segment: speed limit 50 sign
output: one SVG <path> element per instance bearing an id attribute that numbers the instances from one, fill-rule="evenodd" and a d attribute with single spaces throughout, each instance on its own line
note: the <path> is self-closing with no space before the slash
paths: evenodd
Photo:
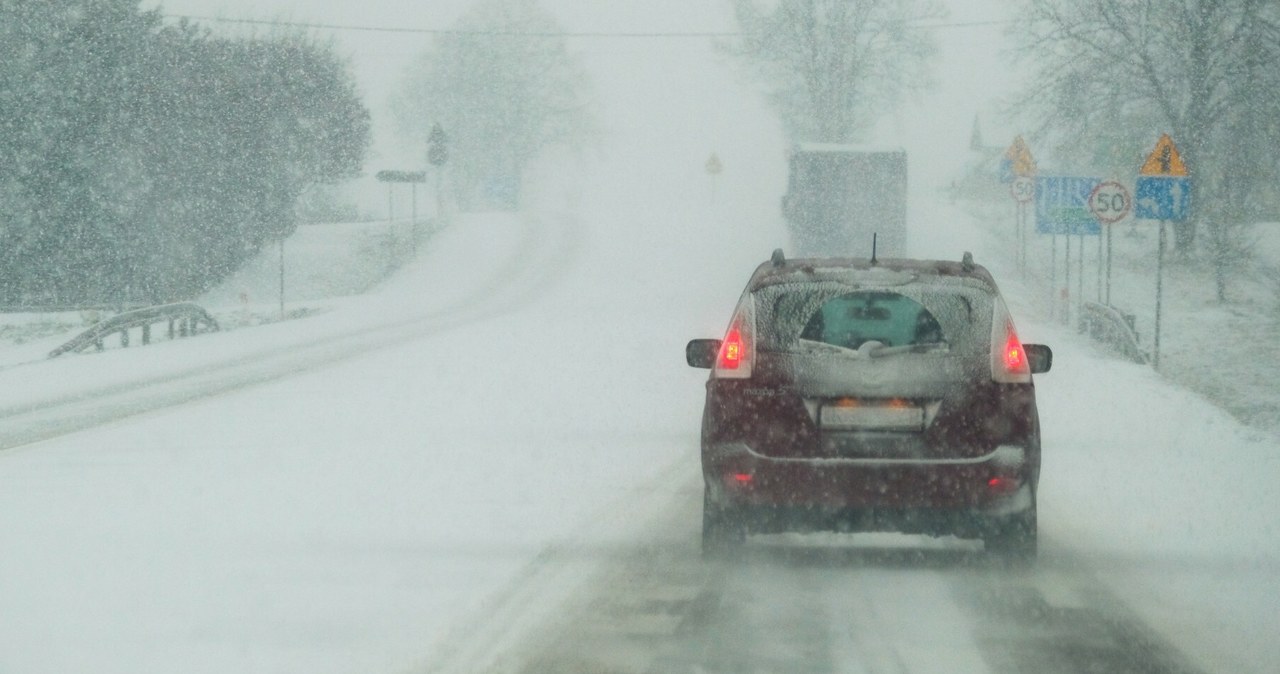
<path id="1" fill-rule="evenodd" d="M 1115 181 L 1105 181 L 1098 184 L 1090 194 L 1088 200 L 1089 210 L 1100 223 L 1111 224 L 1118 222 L 1128 215 L 1132 207 L 1131 194 L 1125 186 Z"/>
<path id="2" fill-rule="evenodd" d="M 1010 193 L 1014 200 L 1019 203 L 1027 203 L 1033 200 L 1035 195 L 1035 182 L 1031 177 L 1019 176 L 1014 178 L 1010 185 Z"/>

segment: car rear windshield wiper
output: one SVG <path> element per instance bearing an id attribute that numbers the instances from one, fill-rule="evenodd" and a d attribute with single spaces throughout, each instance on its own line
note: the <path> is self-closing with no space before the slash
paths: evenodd
<path id="1" fill-rule="evenodd" d="M 823 352 L 848 356 L 868 358 L 878 358 L 907 353 L 918 354 L 949 351 L 949 345 L 944 342 L 937 342 L 918 344 L 907 344 L 895 346 L 886 346 L 881 342 L 873 340 L 865 342 L 855 349 L 834 344 L 801 338 L 797 342 L 805 352 Z"/>
<path id="2" fill-rule="evenodd" d="M 896 346 L 885 346 L 873 347 L 868 350 L 868 355 L 873 358 L 876 358 L 899 354 L 908 353 L 917 354 L 949 351 L 949 345 L 944 342 L 932 342 L 934 343 L 912 344 L 908 344 Z M 874 341 L 867 344 L 876 344 Z"/>

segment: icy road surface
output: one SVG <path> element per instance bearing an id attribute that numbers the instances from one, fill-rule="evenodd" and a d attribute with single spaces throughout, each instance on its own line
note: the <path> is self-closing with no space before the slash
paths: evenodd
<path id="1" fill-rule="evenodd" d="M 529 217 L 462 218 L 429 243 L 421 260 L 379 293 L 322 316 L 173 343 L 0 369 L 0 522 L 0 674 L 268 673 L 841 671 L 894 672 L 1273 672 L 1280 656 L 1280 535 L 1274 489 L 1280 482 L 1279 444 L 1144 368 L 1111 360 L 1073 334 L 1053 327 L 1010 269 L 1004 223 L 978 223 L 934 194 L 948 153 L 967 144 L 972 99 L 998 66 L 995 32 L 985 61 L 968 49 L 945 56 L 966 74 L 941 78 L 946 91 L 896 120 L 913 160 L 912 244 L 916 255 L 956 259 L 968 249 L 1002 281 L 1024 339 L 1054 346 L 1055 370 L 1037 379 L 1044 432 L 1040 564 L 1024 573 L 990 567 L 963 542 L 789 537 L 752 541 L 738 564 L 708 567 L 697 561 L 697 439 L 704 375 L 682 362 L 686 339 L 719 336 L 750 269 L 785 240 L 775 220 L 785 181 L 784 146 L 775 119 L 706 41 L 584 44 L 599 91 L 604 143 L 585 172 L 554 164 L 539 172 Z M 683 13 L 725 14 L 721 5 L 633 3 L 628 30 L 676 17 L 692 26 L 720 26 Z M 713 150 L 726 166 L 714 187 L 702 167 Z M 601 28 L 591 16 L 576 11 L 582 31 Z"/>
<path id="2" fill-rule="evenodd" d="M 698 551 L 701 487 L 697 480 L 682 479 L 679 488 L 659 491 L 673 497 L 642 540 L 603 542 L 549 551 L 541 572 L 523 580 L 522 593 L 558 569 L 584 565 L 574 557 L 588 556 L 604 563 L 583 590 L 513 650 L 495 658 L 507 636 L 491 632 L 503 611 L 495 611 L 462 635 L 447 658 L 427 671 L 598 672 L 886 672 L 1027 672 L 1072 674 L 1080 672 L 1201 672 L 1168 640 L 1152 630 L 1067 550 L 1051 542 L 1052 560 L 1029 569 L 1010 569 L 987 560 L 976 545 L 955 541 L 930 542 L 892 535 L 767 537 L 747 547 L 737 560 L 714 564 L 701 561 Z"/>
<path id="3" fill-rule="evenodd" d="M 680 356 L 686 336 L 718 333 L 741 278 L 715 282 L 681 307 L 668 301 L 695 267 L 679 258 L 640 291 L 601 284 L 610 274 L 643 272 L 647 260 L 588 266 L 574 245 L 517 246 L 531 228 L 550 240 L 589 242 L 572 219 L 460 221 L 409 276 L 449 278 L 453 297 L 486 299 L 427 307 L 394 320 L 414 327 L 363 352 L 341 351 L 240 389 L 241 365 L 208 368 L 228 375 L 226 391 L 0 453 L 0 672 L 291 672 L 1040 671 L 1267 672 L 1278 658 L 1280 575 L 1270 496 L 1278 472 L 1273 439 L 1250 433 L 1215 408 L 1141 368 L 1109 360 L 1074 335 L 1039 323 L 1013 278 L 1007 284 L 1024 338 L 1055 345 L 1055 371 L 1038 379 L 1046 446 L 1041 496 L 1044 553 L 1034 570 L 1012 571 L 990 566 L 969 542 L 883 537 L 779 537 L 753 540 L 737 564 L 704 565 L 697 559 L 698 495 L 697 433 L 703 372 L 686 369 Z M 250 359 L 261 338 L 243 332 L 68 360 L 118 376 L 145 361 L 181 370 L 188 358 Z M 627 367 L 626 378 L 604 378 L 622 346 L 648 368 Z M 319 319 L 308 319 L 279 341 L 314 344 Z M 388 290 L 381 300 L 402 308 L 416 286 Z M 955 225 L 965 215 L 936 205 L 931 217 Z M 362 335 L 368 314 L 345 328 Z M 62 398 L 80 383 L 61 379 Z M 488 263 L 465 251 L 490 250 Z M 979 259 L 1000 260 L 978 246 Z"/>

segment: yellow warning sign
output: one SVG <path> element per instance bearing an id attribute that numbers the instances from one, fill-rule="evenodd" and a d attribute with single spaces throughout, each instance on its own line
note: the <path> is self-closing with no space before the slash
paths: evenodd
<path id="1" fill-rule="evenodd" d="M 1185 177 L 1189 175 L 1188 170 L 1171 138 L 1166 134 L 1162 134 L 1153 151 L 1148 157 L 1140 169 L 1139 175 L 1146 176 L 1170 176 Z"/>
<path id="2" fill-rule="evenodd" d="M 713 152 L 710 156 L 705 165 L 705 169 L 708 174 L 714 176 L 719 175 L 723 170 L 723 165 L 717 154 Z"/>
<path id="3" fill-rule="evenodd" d="M 1036 164 L 1024 139 L 1019 134 L 1005 153 L 1005 158 L 1009 163 L 1009 167 L 1013 175 L 1019 177 L 1033 177 L 1036 173 Z"/>

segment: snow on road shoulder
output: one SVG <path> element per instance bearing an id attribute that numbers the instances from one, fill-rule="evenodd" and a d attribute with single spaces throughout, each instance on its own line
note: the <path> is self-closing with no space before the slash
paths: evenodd
<path id="1" fill-rule="evenodd" d="M 507 276 L 512 266 L 531 264 L 516 254 L 527 224 L 517 214 L 479 214 L 459 217 L 454 225 L 437 233 L 419 258 L 404 267 L 388 283 L 356 301 L 351 298 L 332 298 L 324 304 L 333 311 L 301 319 L 173 341 L 159 340 L 148 346 L 68 355 L 52 360 L 41 358 L 0 368 L 0 409 L 27 407 L 54 400 L 80 397 L 104 390 L 156 378 L 179 376 L 185 372 L 202 372 L 233 362 L 306 345 L 320 340 L 412 321 L 436 320 L 460 311 L 477 312 L 516 282 Z"/>
<path id="2" fill-rule="evenodd" d="M 1274 598 L 1280 595 L 1280 523 L 1273 493 L 1280 480 L 1280 437 L 1242 424 L 1213 402 L 1167 379 L 1151 367 L 1124 362 L 1087 338 L 1049 319 L 1049 307 L 1043 292 L 1024 280 L 1014 264 L 1016 239 L 1008 233 L 1011 221 L 979 221 L 961 205 L 934 198 L 917 202 L 916 255 L 955 259 L 960 249 L 973 251 L 977 260 L 991 270 L 1011 306 L 1022 340 L 1049 344 L 1055 352 L 1053 371 L 1036 377 L 1043 446 L 1042 472 L 1038 499 L 1042 547 L 1041 565 L 1094 574 L 1162 635 L 1196 659 L 1206 671 L 1271 671 L 1280 656 L 1280 616 L 1274 609 Z M 1203 350 L 1200 357 L 1214 359 L 1215 351 Z"/>
<path id="3" fill-rule="evenodd" d="M 1063 519 L 1075 527 L 1086 525 L 1095 534 L 1088 539 L 1072 541 L 1072 548 L 1116 553 L 1207 555 L 1236 559 L 1268 559 L 1280 562 L 1280 531 L 1273 509 L 1265 507 L 1280 476 L 1280 455 L 1275 437 L 1246 427 L 1198 395 L 1164 381 L 1152 368 L 1110 358 L 1077 335 L 1041 325 L 1037 330 L 1050 338 L 1055 350 L 1054 370 L 1037 378 L 1045 452 L 1041 494 L 1045 514 L 1065 511 Z"/>
<path id="4" fill-rule="evenodd" d="M 933 215 L 932 246 L 965 245 L 993 272 L 1013 311 L 1023 341 L 1049 343 L 1055 354 L 1052 372 L 1035 377 L 1044 445 L 1038 502 L 1042 541 L 1041 566 L 1090 573 L 1119 596 L 1152 627 L 1210 672 L 1268 672 L 1280 658 L 1280 615 L 1274 610 L 1274 598 L 1280 595 L 1280 523 L 1274 503 L 1274 485 L 1280 482 L 1280 437 L 1244 425 L 1211 401 L 1168 380 L 1152 368 L 1123 361 L 1083 336 L 1052 321 L 1042 294 L 1023 282 L 1012 262 L 1014 238 L 1003 235 L 1007 222 L 978 222 L 959 207 L 937 201 L 925 209 Z"/>
<path id="5" fill-rule="evenodd" d="M 580 545 L 584 521 L 612 513 L 610 537 L 624 537 L 644 524 L 633 505 L 663 492 L 651 480 L 676 461 L 695 474 L 696 414 L 657 414 L 681 399 L 694 411 L 699 394 L 695 385 L 673 400 L 676 383 L 658 391 L 603 394 L 586 386 L 613 347 L 608 341 L 583 341 L 600 317 L 568 314 L 582 286 L 556 281 L 576 268 L 556 270 L 547 250 L 522 246 L 524 225 L 505 215 L 465 229 L 369 303 L 383 306 L 375 316 L 399 316 L 430 287 L 447 288 L 442 306 L 456 306 L 470 319 L 449 330 L 302 375 L 3 454 L 0 471 L 0 539 L 23 542 L 0 558 L 0 671 L 397 671 L 431 652 L 462 616 L 484 610 L 492 594 L 512 584 L 540 553 L 565 541 Z M 652 369 L 650 383 L 686 370 L 674 352 L 668 367 Z M 238 339 L 258 338 L 260 330 L 244 330 Z M 543 221 L 542 236 L 560 225 Z M 356 310 L 332 313 L 350 321 Z"/>
<path id="6" fill-rule="evenodd" d="M 1124 361 L 1081 334 L 1048 319 L 1046 303 L 1013 265 L 1015 241 L 999 222 L 978 222 L 961 207 L 938 200 L 929 206 L 936 254 L 940 242 L 965 245 L 993 274 L 1010 304 L 1023 342 L 1049 343 L 1055 355 L 1052 371 L 1036 377 L 1044 449 L 1040 515 L 1046 519 L 1051 537 L 1054 522 L 1089 532 L 1086 538 L 1072 540 L 1072 548 L 1112 553 L 1135 551 L 1163 554 L 1209 555 L 1234 559 L 1280 559 L 1280 530 L 1268 495 L 1280 478 L 1280 437 L 1245 426 L 1206 398 L 1168 381 L 1153 368 Z M 1214 358 L 1214 352 L 1206 349 L 1203 358 Z"/>
<path id="7" fill-rule="evenodd" d="M 1280 596 L 1280 530 L 1274 498 L 1275 485 L 1280 482 L 1280 444 L 1274 436 L 1249 428 L 1198 395 L 1167 382 L 1149 367 L 1114 360 L 1077 335 L 1045 326 L 1034 327 L 1055 346 L 1054 371 L 1036 379 L 1045 446 L 1039 498 L 1044 564 L 1086 565 L 1153 627 L 1210 671 L 1269 672 L 1280 655 L 1274 636 L 1280 629 L 1273 598 Z"/>

